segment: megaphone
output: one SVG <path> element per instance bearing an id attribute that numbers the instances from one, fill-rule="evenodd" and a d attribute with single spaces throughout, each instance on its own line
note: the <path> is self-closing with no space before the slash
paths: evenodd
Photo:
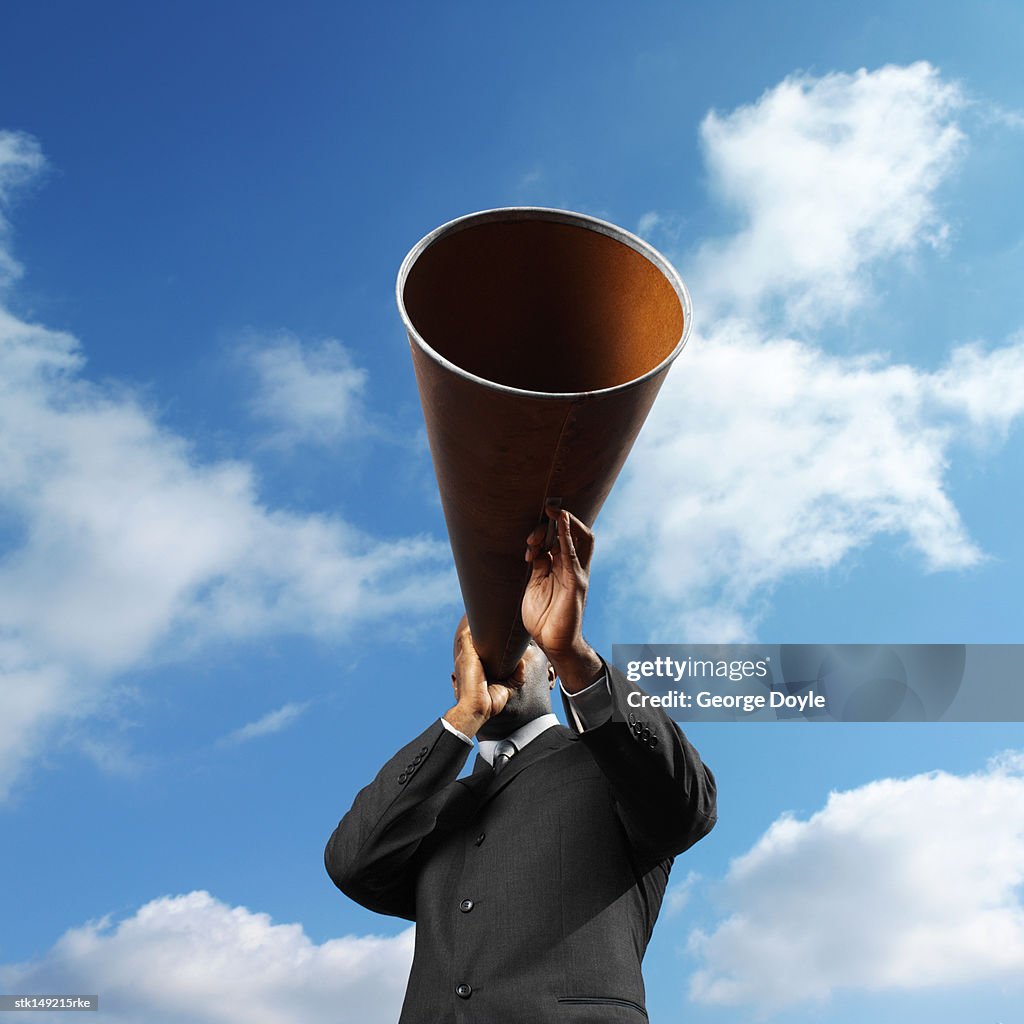
<path id="1" fill-rule="evenodd" d="M 623 465 L 670 366 L 683 347 L 690 331 L 691 305 L 687 289 L 668 261 L 647 243 L 613 224 L 567 210 L 511 207 L 462 216 L 432 231 L 411 249 L 398 272 L 397 301 L 407 334 L 445 519 L 474 644 L 491 680 L 511 676 L 530 641 L 519 612 L 531 568 L 524 560 L 525 537 L 544 517 L 546 503 L 555 502 L 592 526 Z"/>

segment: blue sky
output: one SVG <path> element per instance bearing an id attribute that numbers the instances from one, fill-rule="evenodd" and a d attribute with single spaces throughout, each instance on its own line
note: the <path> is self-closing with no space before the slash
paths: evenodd
<path id="1" fill-rule="evenodd" d="M 0 44 L 0 864 L 0 989 L 99 993 L 116 1021 L 394 1020 L 412 947 L 405 927 L 345 901 L 322 872 L 322 845 L 356 793 L 388 756 L 447 708 L 451 631 L 461 612 L 393 283 L 402 256 L 425 232 L 457 215 L 498 205 L 554 205 L 604 217 L 644 236 L 674 261 L 693 294 L 696 325 L 601 519 L 586 630 L 604 652 L 615 642 L 1019 642 L 1024 385 L 1024 213 L 1018 177 L 1024 151 L 1023 10 L 1016 4 L 698 4 L 349 7 L 335 4 L 185 3 L 171 6 L 8 4 Z M 1024 735 L 1010 725 L 694 725 L 688 732 L 720 779 L 720 825 L 681 860 L 645 966 L 654 1021 L 1019 1021 L 1024 1000 Z"/>

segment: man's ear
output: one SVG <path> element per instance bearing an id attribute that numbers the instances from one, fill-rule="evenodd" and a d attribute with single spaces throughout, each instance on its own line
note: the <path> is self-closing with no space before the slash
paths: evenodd
<path id="1" fill-rule="evenodd" d="M 453 691 L 457 699 L 458 697 L 458 692 L 457 681 L 455 672 L 451 672 L 451 678 Z"/>
<path id="2" fill-rule="evenodd" d="M 549 682 L 549 690 L 554 688 L 557 677 L 554 667 L 549 662 L 547 670 L 547 675 Z"/>

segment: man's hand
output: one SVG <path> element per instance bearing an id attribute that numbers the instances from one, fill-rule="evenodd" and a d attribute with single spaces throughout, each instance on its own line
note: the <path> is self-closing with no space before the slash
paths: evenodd
<path id="1" fill-rule="evenodd" d="M 551 662 L 569 693 L 577 692 L 597 680 L 604 669 L 600 659 L 582 637 L 582 623 L 589 581 L 589 570 L 593 547 L 593 532 L 568 511 L 548 506 L 545 512 L 557 525 L 557 538 L 549 551 L 542 548 L 546 527 L 540 524 L 527 538 L 526 562 L 532 562 L 532 573 L 522 601 L 522 617 L 524 625 Z"/>
<path id="2" fill-rule="evenodd" d="M 455 644 L 455 670 L 451 676 L 457 703 L 443 716 L 449 723 L 471 739 L 489 719 L 503 711 L 511 692 L 511 687 L 500 683 L 488 683 L 483 665 L 473 643 L 468 623 L 464 617 L 457 630 Z"/>

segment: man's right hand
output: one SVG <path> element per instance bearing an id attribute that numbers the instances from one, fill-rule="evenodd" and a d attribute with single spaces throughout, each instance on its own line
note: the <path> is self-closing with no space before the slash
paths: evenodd
<path id="1" fill-rule="evenodd" d="M 502 711 L 510 697 L 511 688 L 501 683 L 488 683 L 483 665 L 473 643 L 468 623 L 465 616 L 457 629 L 455 641 L 455 669 L 451 676 L 457 703 L 442 717 L 470 739 L 478 732 L 485 722 Z"/>

